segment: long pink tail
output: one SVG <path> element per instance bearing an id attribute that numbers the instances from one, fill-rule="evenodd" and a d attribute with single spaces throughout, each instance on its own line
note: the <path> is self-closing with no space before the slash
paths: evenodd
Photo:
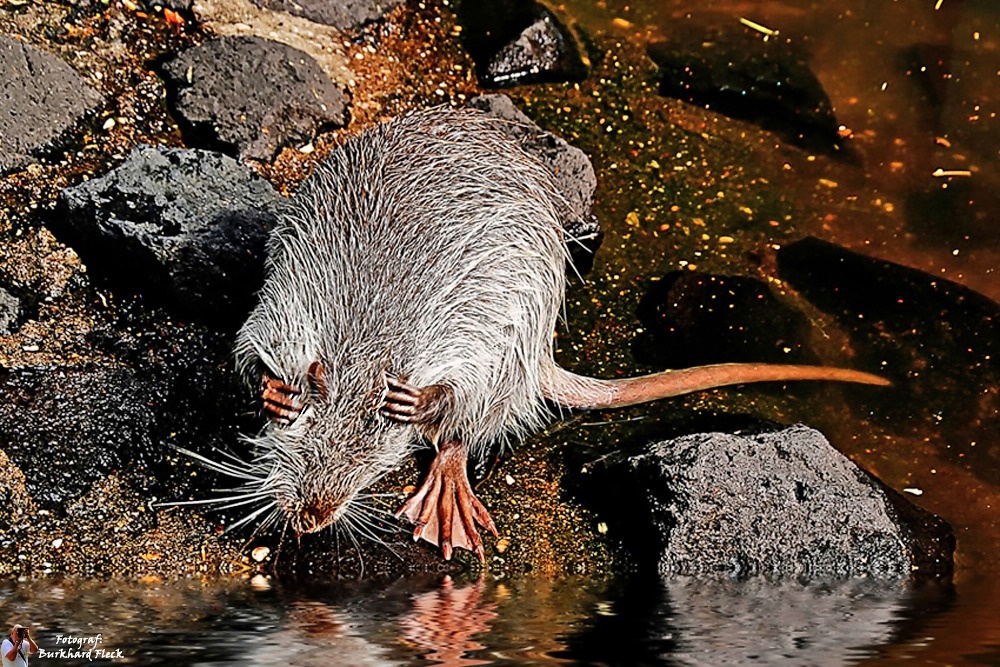
<path id="1" fill-rule="evenodd" d="M 543 375 L 542 392 L 547 399 L 568 408 L 593 409 L 622 407 L 718 387 L 755 382 L 816 380 L 849 382 L 883 386 L 889 386 L 890 382 L 878 376 L 860 371 L 832 367 L 743 363 L 728 363 L 675 370 L 668 370 L 644 376 L 614 380 L 606 380 L 577 375 L 554 364 Z"/>

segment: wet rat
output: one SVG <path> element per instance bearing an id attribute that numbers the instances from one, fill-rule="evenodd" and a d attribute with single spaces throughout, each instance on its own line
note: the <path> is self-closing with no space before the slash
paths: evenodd
<path id="1" fill-rule="evenodd" d="M 828 380 L 888 384 L 868 373 L 828 367 L 725 363 L 620 380 L 603 380 L 577 375 L 558 366 L 553 359 L 553 335 L 564 297 L 568 253 L 551 172 L 503 133 L 502 122 L 475 111 L 436 109 L 408 114 L 350 138 L 319 166 L 287 204 L 269 240 L 266 280 L 256 306 L 238 333 L 235 349 L 238 367 L 247 380 L 260 388 L 268 424 L 252 439 L 256 459 L 241 472 L 257 496 L 271 499 L 251 517 L 270 510 L 269 521 L 285 518 L 296 533 L 316 532 L 336 522 L 355 520 L 359 493 L 429 441 L 438 452 L 422 485 L 400 510 L 415 526 L 414 536 L 441 546 L 446 559 L 458 547 L 485 555 L 477 526 L 496 534 L 494 522 L 471 488 L 466 470 L 469 457 L 481 457 L 498 441 L 515 441 L 546 424 L 551 415 L 546 403 L 582 409 L 619 407 L 726 385 L 775 380 Z"/>

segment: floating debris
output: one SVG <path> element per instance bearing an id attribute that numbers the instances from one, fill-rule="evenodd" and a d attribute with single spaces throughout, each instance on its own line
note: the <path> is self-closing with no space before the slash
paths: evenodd
<path id="1" fill-rule="evenodd" d="M 933 172 L 932 176 L 940 178 L 949 177 L 970 177 L 973 173 L 969 170 L 947 170 L 939 168 Z"/>
<path id="2" fill-rule="evenodd" d="M 268 557 L 270 553 L 270 549 L 265 546 L 261 546 L 253 549 L 251 556 L 253 560 L 259 563 L 264 561 Z"/>
<path id="3" fill-rule="evenodd" d="M 922 489 L 916 488 L 907 488 L 903 489 L 903 493 L 908 493 L 915 496 L 920 496 L 924 493 Z"/>
<path id="4" fill-rule="evenodd" d="M 741 17 L 739 21 L 741 24 L 765 35 L 770 37 L 779 35 L 779 31 L 767 27 L 745 18 Z"/>

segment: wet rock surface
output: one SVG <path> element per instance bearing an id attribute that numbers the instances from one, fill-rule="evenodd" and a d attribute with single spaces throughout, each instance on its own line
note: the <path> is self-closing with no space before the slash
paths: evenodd
<path id="1" fill-rule="evenodd" d="M 94 112 L 103 102 L 103 97 L 86 83 L 70 66 L 55 56 L 11 36 L 0 34 L 0 110 L 0 175 L 25 167 L 41 157 L 58 151 L 63 143 L 90 113 Z"/>
<path id="2" fill-rule="evenodd" d="M 55 509 L 86 492 L 95 480 L 125 466 L 144 467 L 162 459 L 166 453 L 157 438 L 158 415 L 164 408 L 166 391 L 162 383 L 142 377 L 126 369 L 22 369 L 15 371 L 0 371 L 0 421 L 3 425 L 0 447 L 26 475 L 26 489 L 37 504 L 48 509 Z"/>
<path id="3" fill-rule="evenodd" d="M 333 82 L 311 56 L 284 44 L 250 36 L 216 38 L 182 52 L 161 67 L 170 89 L 171 104 L 194 145 L 219 148 L 232 154 L 269 162 L 284 146 L 293 146 L 307 144 L 318 131 L 346 125 L 348 118 L 346 91 Z"/>
<path id="4" fill-rule="evenodd" d="M 504 0 L 486 3 L 462 0 L 455 9 L 464 28 L 464 44 L 477 64 L 477 74 L 481 83 L 488 87 L 508 87 L 522 84 L 552 81 L 579 81 L 587 76 L 588 69 L 574 36 L 550 10 L 533 0 Z"/>
<path id="5" fill-rule="evenodd" d="M 777 299 L 764 282 L 751 277 L 714 275 L 688 271 L 674 271 L 650 283 L 636 310 L 643 330 L 632 345 L 637 360 L 654 367 L 675 368 L 729 362 L 816 363 L 819 359 L 809 348 L 808 334 L 809 324 L 806 316 Z"/>
<path id="6" fill-rule="evenodd" d="M 51 224 L 59 237 L 78 252 L 94 275 L 126 293 L 140 292 L 158 299 L 182 315 L 197 316 L 220 325 L 235 327 L 248 310 L 254 293 L 262 282 L 266 237 L 276 220 L 275 208 L 280 200 L 269 183 L 229 157 L 213 152 L 147 146 L 136 149 L 123 164 L 104 176 L 64 190 Z"/>
<path id="7" fill-rule="evenodd" d="M 955 540 L 950 528 L 942 519 L 916 507 L 838 453 L 819 432 L 797 425 L 782 431 L 746 436 L 719 433 L 690 435 L 648 446 L 643 453 L 633 456 L 615 455 L 599 463 L 589 471 L 591 488 L 601 500 L 613 531 L 617 531 L 641 566 L 655 567 L 660 574 L 821 578 L 866 577 L 893 579 L 950 574 Z"/>
<path id="8" fill-rule="evenodd" d="M 1000 415 L 1000 304 L 962 285 L 912 268 L 865 256 L 811 237 L 786 246 L 777 255 L 780 276 L 822 310 L 855 329 L 859 362 L 892 378 L 897 400 L 883 402 L 873 414 L 884 423 L 895 426 L 922 422 L 929 413 L 939 415 L 934 427 L 945 434 L 964 432 L 942 455 L 968 466 L 973 473 L 988 472 L 996 465 L 996 454 L 988 447 L 977 447 L 974 443 L 994 441 L 997 420 Z"/>
<path id="9" fill-rule="evenodd" d="M 597 181 L 592 163 L 583 151 L 550 132 L 543 130 L 523 113 L 508 96 L 500 94 L 487 94 L 473 98 L 469 103 L 470 107 L 480 109 L 492 116 L 510 122 L 507 128 L 510 137 L 519 142 L 523 148 L 541 160 L 553 174 L 556 187 L 565 199 L 557 203 L 562 219 L 564 228 L 572 241 L 568 244 L 576 266 L 581 271 L 588 271 L 593 261 L 593 254 L 598 248 L 603 237 L 600 224 L 593 212 L 594 200 Z"/>
<path id="10" fill-rule="evenodd" d="M 64 511 L 69 502 L 86 494 L 95 482 L 113 472 L 126 471 L 142 482 L 138 489 L 150 496 L 188 490 L 188 468 L 179 462 L 175 446 L 202 452 L 234 443 L 238 429 L 250 426 L 245 417 L 246 399 L 232 367 L 229 338 L 198 327 L 159 324 L 146 316 L 130 318 L 131 324 L 123 330 L 105 326 L 93 329 L 87 337 L 92 352 L 108 356 L 82 367 L 28 367 L 0 369 L 0 447 L 25 475 L 25 487 L 36 504 L 49 510 Z"/>
<path id="11" fill-rule="evenodd" d="M 402 4 L 404 0 L 344 0 L 333 2 L 326 0 L 252 0 L 258 7 L 284 12 L 301 17 L 342 30 L 358 29 L 371 22 L 379 19 L 396 7 Z"/>
<path id="12" fill-rule="evenodd" d="M 650 44 L 648 54 L 659 69 L 659 94 L 704 106 L 731 117 L 749 121 L 775 132 L 794 145 L 810 150 L 835 154 L 843 147 L 830 99 L 803 56 L 781 40 L 762 40 L 759 35 L 728 30 L 692 27 L 691 31 L 671 36 L 669 40 Z"/>

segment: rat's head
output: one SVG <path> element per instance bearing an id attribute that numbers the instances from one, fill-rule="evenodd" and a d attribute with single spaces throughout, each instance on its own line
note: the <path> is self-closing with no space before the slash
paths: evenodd
<path id="1" fill-rule="evenodd" d="M 316 532 L 337 522 L 348 528 L 357 522 L 365 523 L 370 510 L 361 492 L 403 461 L 410 451 L 413 437 L 410 429 L 393 424 L 377 414 L 376 405 L 384 385 L 384 379 L 377 368 L 333 367 L 311 362 L 302 383 L 296 383 L 296 404 L 300 411 L 290 423 L 270 422 L 258 436 L 248 439 L 255 452 L 253 466 L 260 480 L 257 490 L 266 494 L 296 533 Z"/>

